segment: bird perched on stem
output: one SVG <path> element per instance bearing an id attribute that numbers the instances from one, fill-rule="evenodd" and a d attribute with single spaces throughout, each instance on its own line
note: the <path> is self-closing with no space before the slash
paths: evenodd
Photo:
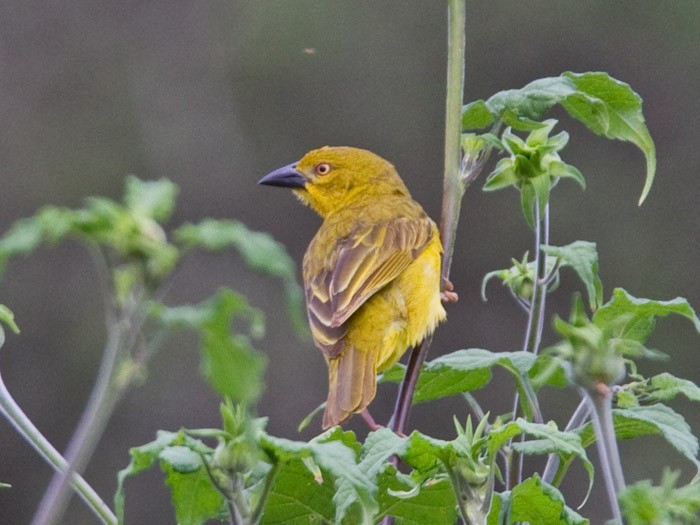
<path id="1" fill-rule="evenodd" d="M 329 367 L 329 391 L 323 419 L 323 429 L 342 423 L 354 413 L 363 412 L 376 395 L 376 375 L 397 362 L 405 352 L 431 333 L 446 314 L 441 302 L 440 271 L 442 248 L 437 227 L 411 195 L 392 164 L 370 151 L 349 147 L 324 147 L 307 153 L 301 160 L 272 172 L 260 180 L 260 184 L 292 188 L 298 198 L 321 215 L 323 223 L 308 247 L 303 260 L 303 276 L 308 317 L 315 344 L 323 353 Z M 449 294 L 449 299 L 456 299 L 456 294 Z"/>

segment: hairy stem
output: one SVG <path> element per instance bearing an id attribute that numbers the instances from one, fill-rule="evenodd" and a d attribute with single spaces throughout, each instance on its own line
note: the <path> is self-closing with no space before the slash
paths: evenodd
<path id="1" fill-rule="evenodd" d="M 37 453 L 59 473 L 68 471 L 68 463 L 34 425 L 13 399 L 0 376 L 0 411 L 13 426 L 20 435 L 34 448 Z M 116 525 L 117 518 L 107 505 L 87 482 L 78 474 L 74 472 L 70 476 L 68 482 L 102 523 L 108 525 Z"/>
<path id="2" fill-rule="evenodd" d="M 456 496 L 459 511 L 463 521 L 464 521 L 465 525 L 474 525 L 470 517 L 465 501 L 461 483 L 459 477 L 453 468 L 447 464 L 444 465 Z"/>
<path id="3" fill-rule="evenodd" d="M 466 186 L 461 170 L 462 164 L 460 139 L 461 135 L 461 122 L 465 61 L 465 34 L 466 0 L 448 0 L 448 53 L 445 136 L 445 162 L 441 224 L 440 230 L 443 247 L 443 256 L 441 274 L 443 280 L 448 279 L 451 265 L 461 202 Z M 426 358 L 433 338 L 428 337 L 412 351 L 407 370 L 400 388 L 394 413 L 389 426 L 396 432 L 405 433 L 409 413 L 415 387 L 421 367 Z"/>

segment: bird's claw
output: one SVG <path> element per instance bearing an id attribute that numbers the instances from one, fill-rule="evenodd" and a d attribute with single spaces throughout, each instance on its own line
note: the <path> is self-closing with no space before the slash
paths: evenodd
<path id="1" fill-rule="evenodd" d="M 454 290 L 454 286 L 452 282 L 447 278 L 443 278 L 444 288 L 440 295 L 442 301 L 447 303 L 452 302 L 457 302 L 459 298 L 458 294 Z"/>

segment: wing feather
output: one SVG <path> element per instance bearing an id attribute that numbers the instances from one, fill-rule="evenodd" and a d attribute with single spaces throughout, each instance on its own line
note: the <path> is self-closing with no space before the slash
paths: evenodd
<path id="1" fill-rule="evenodd" d="M 430 241 L 435 231 L 434 223 L 423 213 L 419 218 L 397 217 L 378 224 L 360 224 L 339 242 L 329 248 L 322 262 L 305 260 L 304 273 L 307 306 L 310 324 L 315 341 L 328 358 L 336 357 L 342 348 L 341 340 L 346 332 L 346 322 L 352 314 L 374 294 L 393 280 L 420 254 Z M 312 242 L 308 253 L 315 253 Z"/>

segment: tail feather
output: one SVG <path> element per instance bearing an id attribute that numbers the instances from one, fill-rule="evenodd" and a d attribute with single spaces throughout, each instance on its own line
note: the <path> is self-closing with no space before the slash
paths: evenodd
<path id="1" fill-rule="evenodd" d="M 340 424 L 354 413 L 360 412 L 368 406 L 375 396 L 376 392 L 376 364 L 370 352 L 361 351 L 347 346 L 337 358 L 329 360 L 329 392 L 323 419 L 323 429 Z"/>

